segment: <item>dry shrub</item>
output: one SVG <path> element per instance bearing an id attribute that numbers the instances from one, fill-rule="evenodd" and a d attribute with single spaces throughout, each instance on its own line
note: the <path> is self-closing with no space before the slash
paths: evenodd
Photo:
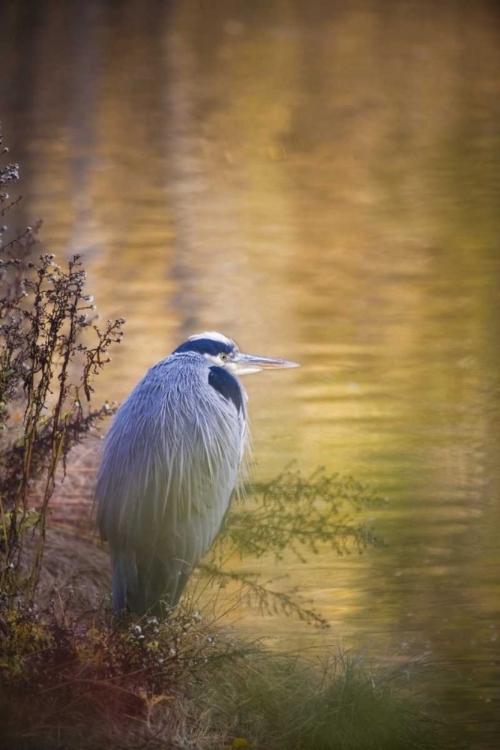
<path id="1" fill-rule="evenodd" d="M 127 746 L 131 737 L 142 738 L 141 746 L 152 738 L 153 715 L 161 723 L 162 747 L 169 747 L 174 735 L 182 732 L 185 736 L 198 732 L 202 715 L 195 719 L 192 709 L 186 711 L 192 695 L 217 664 L 242 657 L 244 647 L 217 631 L 196 612 L 186 612 L 180 608 L 164 623 L 153 617 L 118 625 L 105 604 L 86 613 L 75 612 L 70 598 L 65 602 L 53 600 L 44 612 L 33 605 L 20 605 L 0 615 L 2 647 L 0 694 L 0 720 L 5 738 L 10 738 L 18 748 L 39 746 L 56 747 L 63 737 L 62 747 L 86 747 L 91 737 L 95 747 L 107 746 L 111 735 L 115 737 L 116 747 Z"/>
<path id="2" fill-rule="evenodd" d="M 79 256 L 74 256 L 63 266 L 56 264 L 53 254 L 41 253 L 36 230 L 10 231 L 3 223 L 16 204 L 6 191 L 0 192 L 0 219 L 2 223 L 0 238 L 0 400 L 0 576 L 1 607 L 9 607 L 19 594 L 33 598 L 40 573 L 48 509 L 55 487 L 57 469 L 61 464 L 65 470 L 67 455 L 111 409 L 106 404 L 97 409 L 91 406 L 92 380 L 109 360 L 108 348 L 120 342 L 122 319 L 107 322 L 103 327 L 98 327 L 92 298 L 85 291 L 86 275 Z M 15 184 L 19 176 L 17 164 L 7 164 L 0 168 L 0 189 Z M 38 540 L 29 571 L 22 564 L 24 540 L 28 531 Z M 89 343 L 88 331 L 93 331 L 93 343 Z M 1 153 L 6 160 L 7 148 Z"/>

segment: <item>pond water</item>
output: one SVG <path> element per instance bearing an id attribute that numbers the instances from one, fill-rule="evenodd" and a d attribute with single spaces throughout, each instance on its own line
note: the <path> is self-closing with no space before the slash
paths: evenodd
<path id="1" fill-rule="evenodd" d="M 369 483 L 389 504 L 375 519 L 387 547 L 341 558 L 325 549 L 306 566 L 289 557 L 281 564 L 259 561 L 264 577 L 287 574 L 281 589 L 295 588 L 332 622 L 327 635 L 280 617 L 263 619 L 245 610 L 238 626 L 278 647 L 303 648 L 342 641 L 379 658 L 426 655 L 436 666 L 435 695 L 462 723 L 468 748 L 494 748 L 500 740 L 500 497 L 500 380 L 499 376 L 500 278 L 500 16 L 494 2 L 342 0 L 293 0 L 90 1 L 24 3 L 13 0 L 0 6 L 1 108 L 5 140 L 22 168 L 25 224 L 43 217 L 42 235 L 48 249 L 60 255 L 82 251 L 90 278 L 89 284 L 103 317 L 127 317 L 126 338 L 98 388 L 98 397 L 121 400 L 146 369 L 194 331 L 219 330 L 234 338 L 244 351 L 299 360 L 302 369 L 247 378 L 257 478 L 271 478 L 292 460 L 306 474 L 321 465 Z"/>

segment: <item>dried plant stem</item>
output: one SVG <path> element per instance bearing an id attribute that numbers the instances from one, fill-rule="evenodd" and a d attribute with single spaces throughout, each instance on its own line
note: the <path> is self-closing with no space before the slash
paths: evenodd
<path id="1" fill-rule="evenodd" d="M 10 601 L 23 589 L 29 600 L 33 597 L 39 579 L 48 509 L 55 486 L 57 469 L 61 461 L 65 465 L 69 450 L 84 437 L 97 421 L 112 411 L 108 405 L 96 410 L 91 407 L 92 380 L 109 360 L 107 353 L 109 346 L 121 341 L 123 319 L 108 321 L 103 331 L 95 325 L 96 315 L 92 299 L 85 291 L 86 275 L 78 254 L 69 259 L 65 268 L 56 264 L 52 254 L 40 254 L 36 228 L 15 233 L 5 243 L 6 227 L 0 233 L 0 310 L 2 321 L 0 328 L 0 426 L 2 430 L 0 444 L 0 500 L 2 524 L 0 528 L 0 593 Z M 36 537 L 36 549 L 29 575 L 21 582 L 19 573 L 23 550 L 23 540 L 29 528 Z M 17 182 L 18 165 L 8 164 L 0 169 L 0 186 Z M 4 219 L 18 201 L 9 201 L 9 195 L 4 191 L 0 195 L 0 219 Z M 82 342 L 82 334 L 86 328 L 93 328 L 96 343 L 91 347 Z M 35 481 L 41 488 L 42 501 L 36 508 L 31 506 Z M 24 414 L 20 424 L 11 421 L 14 408 Z M 86 408 L 82 407 L 81 392 L 85 396 Z"/>

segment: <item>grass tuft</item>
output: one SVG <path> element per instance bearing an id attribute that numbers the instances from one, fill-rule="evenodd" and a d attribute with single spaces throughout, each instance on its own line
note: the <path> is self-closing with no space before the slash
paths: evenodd
<path id="1" fill-rule="evenodd" d="M 260 647 L 243 643 L 195 611 L 180 610 L 163 623 L 153 618 L 142 618 L 118 627 L 105 603 L 84 622 L 68 608 L 54 603 L 44 612 L 21 604 L 0 618 L 3 641 L 0 669 L 0 716 L 4 740 L 20 750 L 44 748 L 73 750 L 146 747 L 150 750 L 186 747 L 205 749 L 246 747 L 265 750 L 404 750 L 437 747 L 435 730 L 423 703 L 410 688 L 418 676 L 417 665 L 370 670 L 361 654 L 338 650 L 315 662 L 293 655 L 276 655 Z"/>

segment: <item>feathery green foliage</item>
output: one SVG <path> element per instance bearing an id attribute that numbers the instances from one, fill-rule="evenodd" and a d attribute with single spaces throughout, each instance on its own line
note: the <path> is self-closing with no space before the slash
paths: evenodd
<path id="1" fill-rule="evenodd" d="M 378 496 L 367 486 L 350 477 L 327 473 L 322 467 L 307 477 L 289 467 L 271 481 L 248 486 L 248 499 L 233 505 L 211 556 L 198 566 L 201 573 L 224 587 L 228 584 L 237 585 L 239 600 L 268 614 L 282 613 L 323 629 L 328 627 L 328 621 L 314 608 L 302 603 L 297 597 L 274 589 L 271 582 L 263 582 L 250 572 L 231 570 L 230 562 L 235 556 L 255 558 L 270 555 L 279 561 L 287 551 L 293 554 L 304 564 L 310 555 L 318 554 L 321 548 L 331 548 L 340 555 L 355 553 L 361 554 L 370 546 L 380 546 L 384 544 L 367 522 L 356 517 L 363 510 L 374 510 L 385 506 L 386 500 Z"/>
<path id="2" fill-rule="evenodd" d="M 305 552 L 317 554 L 320 545 L 328 545 L 340 555 L 350 554 L 353 549 L 361 554 L 368 546 L 380 545 L 381 541 L 364 521 L 358 522 L 352 515 L 363 509 L 381 507 L 385 501 L 366 485 L 350 477 L 345 477 L 337 473 L 329 475 L 322 467 L 305 478 L 300 472 L 289 467 L 271 482 L 255 484 L 251 489 L 248 504 L 236 504 L 229 515 L 220 540 L 224 555 L 228 545 L 239 552 L 259 557 L 270 552 L 279 560 L 284 550 L 291 551 L 303 562 Z"/>

